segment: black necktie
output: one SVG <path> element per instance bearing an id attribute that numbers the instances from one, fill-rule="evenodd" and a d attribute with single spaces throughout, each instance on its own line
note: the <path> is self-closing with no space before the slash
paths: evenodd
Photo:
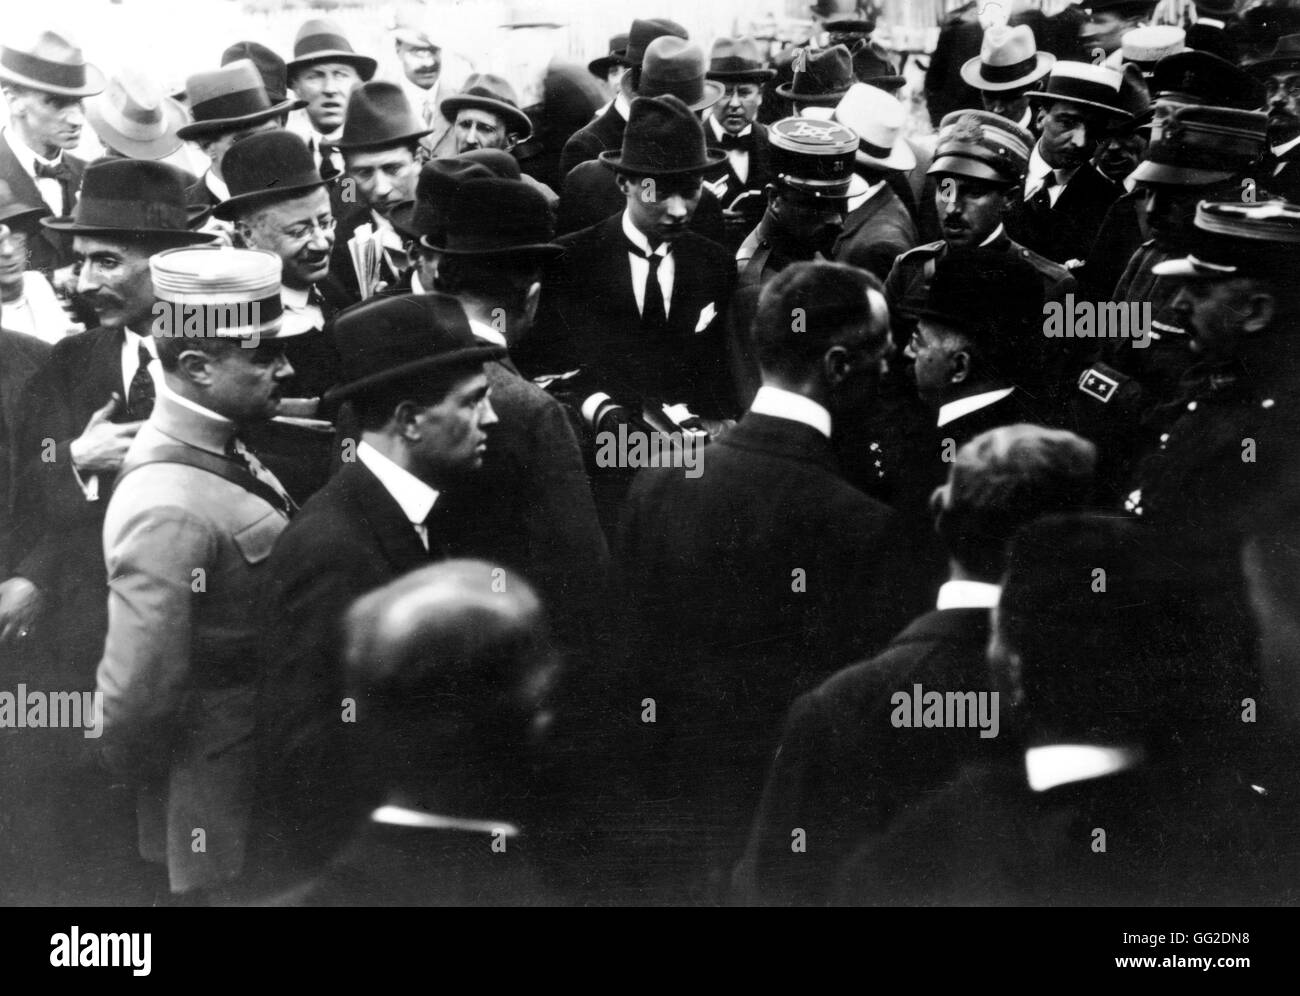
<path id="1" fill-rule="evenodd" d="M 660 265 L 665 257 L 653 252 L 647 254 L 629 240 L 626 241 L 630 252 L 647 260 L 648 268 L 642 312 L 642 319 L 645 326 L 653 328 L 663 328 L 667 322 L 665 303 L 657 274 Z"/>
<path id="2" fill-rule="evenodd" d="M 319 149 L 320 155 L 320 174 L 322 179 L 326 181 L 332 181 L 335 177 L 339 175 L 340 171 L 334 164 L 330 148 L 322 144 Z"/>
<path id="3" fill-rule="evenodd" d="M 127 411 L 133 419 L 140 420 L 149 418 L 153 409 L 155 400 L 155 384 L 148 368 L 153 358 L 146 346 L 142 342 L 138 349 L 138 366 L 128 387 L 127 400 Z"/>
<path id="4" fill-rule="evenodd" d="M 58 212 L 63 215 L 71 214 L 74 196 L 73 182 L 74 178 L 72 170 L 61 158 L 59 162 L 49 165 L 39 162 L 35 162 L 35 174 L 36 178 L 55 179 L 59 184 L 61 189 L 63 201 Z"/>
<path id="5" fill-rule="evenodd" d="M 750 152 L 753 147 L 753 132 L 743 136 L 736 136 L 724 131 L 718 142 L 718 147 L 724 150 L 737 150 L 746 152 Z"/>

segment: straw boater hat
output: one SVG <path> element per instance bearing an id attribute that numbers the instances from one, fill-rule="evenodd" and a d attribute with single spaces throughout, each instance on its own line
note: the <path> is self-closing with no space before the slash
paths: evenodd
<path id="1" fill-rule="evenodd" d="M 182 148 L 183 142 L 177 131 L 190 120 L 182 104 L 164 95 L 161 85 L 157 81 L 135 69 L 128 68 L 110 79 L 104 92 L 89 99 L 85 106 L 86 117 L 103 143 L 130 158 L 143 159 L 162 159 Z"/>
<path id="2" fill-rule="evenodd" d="M 192 246 L 167 250 L 150 257 L 149 263 L 155 299 L 170 305 L 203 315 L 203 333 L 220 338 L 280 339 L 307 332 L 305 327 L 282 325 L 281 278 L 282 262 L 276 253 L 258 249 L 239 249 L 223 246 Z M 166 326 L 159 323 L 154 326 L 160 333 Z"/>
<path id="3" fill-rule="evenodd" d="M 1132 116 L 1121 107 L 1120 94 L 1124 79 L 1123 74 L 1109 67 L 1082 62 L 1061 60 L 1054 64 L 1047 78 L 1047 84 L 1043 90 L 1030 91 L 1027 96 L 1031 102 L 1064 102 L 1122 118 Z"/>
<path id="4" fill-rule="evenodd" d="M 991 27 L 984 32 L 980 55 L 965 62 L 961 68 L 962 79 L 970 86 L 983 91 L 1003 91 L 1027 87 L 1048 74 L 1056 60 L 1050 53 L 1038 52 L 1033 32 L 1027 24 L 1011 27 L 1004 24 Z"/>
<path id="5" fill-rule="evenodd" d="M 0 45 L 0 81 L 65 97 L 83 98 L 95 95 L 104 89 L 104 78 L 98 69 L 85 62 L 80 48 L 64 35 L 52 30 L 41 31 L 34 39 L 24 43 Z"/>

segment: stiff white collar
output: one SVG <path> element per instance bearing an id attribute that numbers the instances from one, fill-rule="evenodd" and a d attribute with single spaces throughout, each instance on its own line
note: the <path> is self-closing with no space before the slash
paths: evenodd
<path id="1" fill-rule="evenodd" d="M 832 419 L 828 410 L 820 404 L 804 396 L 769 385 L 764 385 L 759 388 L 749 410 L 755 413 L 802 423 L 814 429 L 829 440 L 832 430 Z"/>
<path id="2" fill-rule="evenodd" d="M 471 332 L 478 338 L 503 347 L 507 347 L 507 343 L 503 334 L 492 326 L 472 318 L 468 320 Z"/>
<path id="3" fill-rule="evenodd" d="M 946 403 L 940 407 L 938 415 L 937 426 L 941 427 L 966 415 L 995 403 L 1011 395 L 1015 387 L 1009 387 L 1002 389 L 976 394 Z"/>
<path id="4" fill-rule="evenodd" d="M 622 218 L 622 227 L 625 235 L 643 254 L 648 256 L 652 251 L 648 241 L 644 235 L 631 221 L 629 211 L 625 209 Z M 660 244 L 653 252 L 661 257 L 667 255 L 669 248 L 669 244 L 665 242 Z"/>
<path id="5" fill-rule="evenodd" d="M 622 91 L 620 90 L 613 101 L 613 105 L 615 109 L 622 117 L 624 121 L 630 120 L 630 102 Z"/>
<path id="6" fill-rule="evenodd" d="M 1272 153 L 1276 156 L 1282 156 L 1289 152 L 1298 145 L 1300 145 L 1300 135 L 1280 145 L 1271 147 Z"/>
<path id="7" fill-rule="evenodd" d="M 1061 785 L 1099 778 L 1132 768 L 1141 760 L 1141 752 L 1126 748 L 1078 744 L 1058 744 L 1029 748 L 1025 754 L 1025 767 L 1029 786 L 1035 791 L 1042 792 Z"/>
<path id="8" fill-rule="evenodd" d="M 708 119 L 708 123 L 712 130 L 716 140 L 721 141 L 722 137 L 726 133 L 724 128 L 717 118 L 711 115 Z M 752 124 L 748 124 L 736 137 L 744 137 L 752 133 L 753 128 Z"/>
<path id="9" fill-rule="evenodd" d="M 440 493 L 392 461 L 364 440 L 357 448 L 357 457 L 376 477 L 397 502 L 410 522 L 417 526 L 423 526 Z"/>
<path id="10" fill-rule="evenodd" d="M 476 820 L 431 813 L 390 804 L 381 806 L 371 813 L 370 820 L 375 823 L 412 828 L 435 829 L 445 829 L 481 833 L 501 833 L 507 838 L 518 837 L 520 832 L 517 826 L 505 821 Z"/>
<path id="11" fill-rule="evenodd" d="M 981 247 L 990 245 L 1004 233 L 1005 227 L 1003 223 L 999 223 L 996 229 L 984 240 L 980 244 Z"/>
<path id="12" fill-rule="evenodd" d="M 964 609 L 991 609 L 997 605 L 1000 595 L 1000 585 L 970 580 L 949 580 L 940 586 L 936 606 L 937 610 Z"/>
<path id="13" fill-rule="evenodd" d="M 228 185 L 224 181 L 220 179 L 209 169 L 204 175 L 204 181 L 206 186 L 211 193 L 222 201 L 228 200 L 230 196 Z"/>

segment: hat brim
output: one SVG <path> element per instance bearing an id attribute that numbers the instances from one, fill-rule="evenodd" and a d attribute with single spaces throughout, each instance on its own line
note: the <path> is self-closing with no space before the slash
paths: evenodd
<path id="1" fill-rule="evenodd" d="M 824 106 L 835 107 L 848 91 L 848 87 L 843 89 L 822 94 L 811 95 L 807 94 L 796 94 L 792 91 L 793 83 L 783 83 L 777 87 L 775 91 L 778 96 L 796 103 L 817 106 Z"/>
<path id="2" fill-rule="evenodd" d="M 287 99 L 264 110 L 245 115 L 229 118 L 208 119 L 201 121 L 193 121 L 177 129 L 176 136 L 184 140 L 192 140 L 209 134 L 257 124 L 308 106 L 306 102 L 298 99 Z"/>
<path id="3" fill-rule="evenodd" d="M 1184 186 L 1197 186 L 1220 182 L 1231 178 L 1235 173 L 1227 170 L 1213 170 L 1179 166 L 1143 160 L 1129 177 L 1135 182 L 1140 182 Z"/>
<path id="4" fill-rule="evenodd" d="M 753 82 L 764 82 L 774 78 L 777 74 L 775 69 L 767 68 L 761 68 L 750 70 L 724 71 L 710 71 L 706 73 L 706 79 L 722 83 Z"/>
<path id="5" fill-rule="evenodd" d="M 484 110 L 497 115 L 517 126 L 516 130 L 521 136 L 520 140 L 524 141 L 531 137 L 533 129 L 530 119 L 518 108 L 504 101 L 472 95 L 460 94 L 446 98 L 440 102 L 439 109 L 444 118 L 454 126 L 455 119 L 459 111 L 466 108 Z"/>
<path id="6" fill-rule="evenodd" d="M 1062 102 L 1103 112 L 1121 119 L 1134 117 L 1131 113 L 1120 108 L 1110 105 L 1075 97 L 1041 91 L 1030 91 L 1027 96 L 1031 103 L 1050 102 L 1048 103 Z"/>
<path id="7" fill-rule="evenodd" d="M 39 228 L 41 219 L 50 215 L 48 208 L 32 206 L 20 203 L 11 203 L 0 209 L 0 224 L 16 227 L 15 222 L 21 223 L 25 222 L 27 228 Z"/>
<path id="8" fill-rule="evenodd" d="M 909 171 L 915 168 L 916 164 L 915 153 L 901 136 L 895 140 L 888 157 L 881 159 L 873 157 L 859 149 L 855 156 L 856 164 L 886 170 Z"/>
<path id="9" fill-rule="evenodd" d="M 1251 76 L 1267 75 L 1280 69 L 1300 69 L 1300 55 L 1287 55 L 1285 56 L 1266 56 L 1242 64 L 1241 69 Z"/>
<path id="10" fill-rule="evenodd" d="M 89 63 L 85 63 L 86 81 L 84 86 L 78 88 L 60 87 L 13 71 L 4 67 L 0 67 L 0 81 L 59 96 L 82 98 L 94 96 L 102 92 L 106 86 L 105 78 L 98 68 Z"/>
<path id="11" fill-rule="evenodd" d="M 292 198 L 312 190 L 327 187 L 330 181 L 322 181 L 288 186 L 279 186 L 266 190 L 261 190 L 233 196 L 217 205 L 212 210 L 213 216 L 220 220 L 231 221 L 248 210 L 259 205 Z"/>
<path id="12" fill-rule="evenodd" d="M 348 64 L 356 68 L 363 82 L 368 82 L 373 78 L 378 66 L 377 60 L 352 52 L 327 50 L 313 53 L 310 56 L 288 62 L 286 68 L 287 77 L 291 85 L 296 74 L 307 67 L 324 62 L 334 62 Z"/>
<path id="13" fill-rule="evenodd" d="M 502 247 L 479 249 L 468 249 L 450 248 L 433 242 L 428 235 L 417 236 L 417 243 L 425 249 L 453 256 L 492 258 L 502 257 L 551 259 L 565 252 L 564 247 L 556 243 L 534 243 Z"/>
<path id="14" fill-rule="evenodd" d="M 927 171 L 927 175 L 945 174 L 962 176 L 1007 186 L 1017 185 L 1021 182 L 1020 178 L 1012 178 L 1001 172 L 989 164 L 967 156 L 947 155 L 935 159 Z"/>
<path id="15" fill-rule="evenodd" d="M 703 95 L 695 101 L 686 104 L 689 109 L 696 112 L 702 111 L 711 107 L 721 99 L 725 91 L 723 84 L 706 78 L 703 84 Z M 655 94 L 638 93 L 637 96 L 659 98 L 670 94 L 667 92 Z"/>
<path id="16" fill-rule="evenodd" d="M 692 165 L 668 168 L 624 165 L 621 150 L 609 150 L 599 154 L 598 161 L 605 167 L 617 172 L 623 172 L 641 176 L 682 175 L 707 172 L 724 162 L 727 157 L 725 151 L 719 149 L 705 148 L 706 161 Z"/>
<path id="17" fill-rule="evenodd" d="M 433 129 L 425 129 L 396 135 L 377 141 L 346 143 L 341 141 L 328 143 L 333 148 L 341 152 L 384 149 L 416 141 L 432 133 Z"/>
<path id="18" fill-rule="evenodd" d="M 991 83 L 981 77 L 979 71 L 982 62 L 979 56 L 967 60 L 960 69 L 961 79 L 973 88 L 984 91 L 997 92 L 1017 89 L 1028 86 L 1045 77 L 1051 70 L 1057 59 L 1049 53 L 1039 52 L 1035 54 L 1036 64 L 1025 76 L 1003 83 Z"/>
<path id="19" fill-rule="evenodd" d="M 103 143 L 135 159 L 157 160 L 165 158 L 180 149 L 185 143 L 178 131 L 189 122 L 189 116 L 183 107 L 173 99 L 167 97 L 162 105 L 164 113 L 164 131 L 159 137 L 147 140 L 132 138 L 124 134 L 105 119 L 99 101 L 90 101 L 85 108 L 85 116 Z"/>
<path id="20" fill-rule="evenodd" d="M 324 393 L 323 401 L 327 404 L 361 395 L 386 384 L 412 378 L 420 374 L 459 367 L 473 367 L 487 361 L 504 358 L 507 354 L 507 350 L 499 346 L 484 345 L 465 348 L 408 362 L 333 388 Z"/>
<path id="21" fill-rule="evenodd" d="M 631 68 L 630 64 L 623 55 L 616 52 L 595 59 L 588 63 L 587 68 L 591 74 L 603 80 L 614 67 Z"/>
<path id="22" fill-rule="evenodd" d="M 52 218 L 41 218 L 41 224 L 47 228 L 72 235 L 81 234 L 95 235 L 102 234 L 121 234 L 135 236 L 148 236 L 152 238 L 172 238 L 179 246 L 214 242 L 218 236 L 214 233 L 188 230 L 114 227 L 108 226 L 80 225 L 70 215 Z"/>
<path id="23" fill-rule="evenodd" d="M 1212 265 L 1204 263 L 1193 256 L 1188 256 L 1168 260 L 1155 264 L 1150 271 L 1157 276 L 1190 279 L 1226 279 L 1234 276 L 1240 271 L 1237 266 Z"/>

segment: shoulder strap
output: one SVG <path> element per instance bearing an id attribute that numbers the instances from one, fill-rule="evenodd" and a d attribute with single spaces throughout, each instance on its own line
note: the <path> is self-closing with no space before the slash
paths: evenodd
<path id="1" fill-rule="evenodd" d="M 181 444 L 165 444 L 154 448 L 153 454 L 146 459 L 125 461 L 118 473 L 115 486 L 130 472 L 141 467 L 158 463 L 176 463 L 202 470 L 224 479 L 259 497 L 276 509 L 284 507 L 281 498 L 273 489 L 231 460 L 194 447 Z"/>

